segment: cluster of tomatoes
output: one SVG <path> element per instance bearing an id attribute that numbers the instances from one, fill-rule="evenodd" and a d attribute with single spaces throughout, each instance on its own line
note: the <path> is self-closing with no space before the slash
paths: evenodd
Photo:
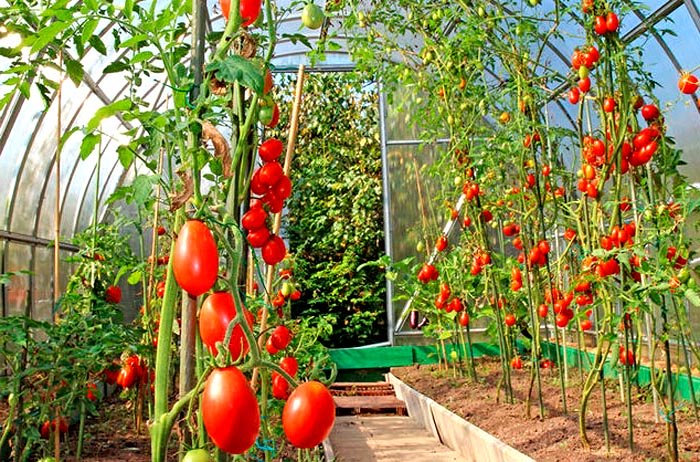
<path id="1" fill-rule="evenodd" d="M 282 308 L 287 301 L 287 300 L 296 301 L 301 298 L 301 292 L 290 280 L 292 276 L 292 270 L 288 268 L 284 268 L 279 271 L 281 279 L 284 281 L 274 298 L 271 301 L 272 306 L 276 308 L 277 310 L 278 317 L 282 318 L 284 314 Z"/>
<path id="2" fill-rule="evenodd" d="M 152 384 L 154 379 L 154 370 L 149 371 L 145 363 L 138 355 L 131 355 L 122 361 L 121 367 L 115 368 L 108 368 L 103 373 L 106 384 L 116 384 L 125 389 L 131 388 L 135 385 L 150 383 Z M 94 394 L 96 389 L 92 390 L 88 388 L 88 399 L 90 399 L 90 393 Z"/>
<path id="3" fill-rule="evenodd" d="M 280 213 L 284 206 L 284 201 L 291 195 L 292 183 L 288 176 L 284 174 L 283 168 L 278 161 L 283 149 L 283 143 L 275 138 L 270 138 L 261 144 L 258 151 L 263 164 L 255 171 L 251 179 L 250 189 L 253 194 L 259 197 L 251 200 L 250 209 L 242 216 L 241 225 L 247 232 L 247 239 L 252 248 L 260 248 L 263 260 L 269 265 L 274 265 L 282 261 L 286 255 L 286 247 L 284 242 L 279 236 L 271 234 L 268 224 L 269 213 Z"/>
<path id="4" fill-rule="evenodd" d="M 424 284 L 428 283 L 429 281 L 433 281 L 437 280 L 439 276 L 439 272 L 433 264 L 428 263 L 424 263 L 418 273 L 417 277 L 420 282 Z"/>

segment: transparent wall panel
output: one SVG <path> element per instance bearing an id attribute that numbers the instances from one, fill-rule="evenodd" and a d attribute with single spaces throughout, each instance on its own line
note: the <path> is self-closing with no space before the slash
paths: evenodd
<path id="1" fill-rule="evenodd" d="M 33 297 L 32 317 L 37 320 L 48 321 L 53 320 L 53 269 L 54 249 L 46 247 L 36 247 L 34 260 Z"/>
<path id="2" fill-rule="evenodd" d="M 31 277 L 27 274 L 17 274 L 12 277 L 9 284 L 6 287 L 6 297 L 5 316 L 18 315 L 24 315 L 31 312 L 28 306 L 29 300 L 29 292 L 31 288 Z M 5 272 L 11 272 L 30 271 L 31 253 L 31 247 L 27 245 L 23 245 L 14 243 L 8 243 L 6 249 L 6 263 Z"/>
<path id="3" fill-rule="evenodd" d="M 672 23 L 664 22 L 674 33 L 665 34 L 663 38 L 666 43 L 677 59 L 682 69 L 690 70 L 697 68 L 700 64 L 700 34 L 686 7 L 682 6 L 674 11 L 669 17 Z"/>

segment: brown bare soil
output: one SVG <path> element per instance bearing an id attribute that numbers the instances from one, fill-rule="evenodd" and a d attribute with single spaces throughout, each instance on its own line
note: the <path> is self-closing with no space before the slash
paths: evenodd
<path id="1" fill-rule="evenodd" d="M 406 383 L 476 425 L 538 461 L 545 462 L 593 462 L 606 461 L 629 462 L 647 462 L 668 460 L 666 441 L 667 426 L 663 417 L 656 413 L 649 390 L 632 386 L 634 451 L 630 452 L 627 446 L 627 416 L 625 404 L 621 399 L 618 381 L 606 381 L 607 416 L 610 433 L 610 451 L 606 451 L 603 433 L 601 396 L 600 386 L 596 388 L 588 404 L 586 427 L 591 449 L 584 449 L 579 435 L 578 413 L 581 390 L 580 372 L 572 368 L 569 372 L 569 379 L 566 391 L 568 412 L 563 412 L 559 376 L 557 369 L 541 369 L 544 407 L 545 411 L 544 419 L 540 418 L 536 386 L 533 390 L 529 417 L 527 417 L 525 402 L 530 381 L 530 371 L 525 368 L 512 374 L 514 404 L 505 403 L 503 391 L 498 402 L 497 387 L 501 370 L 500 365 L 496 359 L 482 359 L 477 362 L 477 381 L 473 382 L 453 370 L 439 370 L 437 366 L 416 366 L 391 369 L 393 373 Z M 680 403 L 677 413 L 679 424 L 679 452 L 681 461 L 700 462 L 700 424 L 694 420 L 691 403 Z"/>

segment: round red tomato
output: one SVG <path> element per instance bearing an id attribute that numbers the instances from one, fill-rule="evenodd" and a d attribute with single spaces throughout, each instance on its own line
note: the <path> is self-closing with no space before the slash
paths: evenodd
<path id="1" fill-rule="evenodd" d="M 274 235 L 262 246 L 262 257 L 266 264 L 273 265 L 280 263 L 286 257 L 286 246 L 283 240 L 278 235 Z"/>
<path id="2" fill-rule="evenodd" d="M 261 207 L 250 208 L 242 217 L 241 220 L 241 226 L 247 231 L 252 231 L 260 228 L 266 225 L 266 221 L 268 216 L 266 211 Z"/>
<path id="3" fill-rule="evenodd" d="M 208 296 L 202 305 L 199 315 L 199 330 L 202 341 L 209 349 L 213 356 L 217 354 L 216 343 L 224 341 L 227 328 L 231 321 L 235 319 L 237 312 L 232 294 L 228 292 L 217 292 Z M 249 347 L 248 343 L 244 335 L 241 325 L 237 324 L 233 329 L 232 334 L 230 338 L 229 349 L 232 359 L 236 360 L 243 355 L 247 354 Z M 244 314 L 249 326 L 253 326 L 254 316 L 249 311 L 245 310 Z"/>
<path id="4" fill-rule="evenodd" d="M 510 327 L 514 326 L 515 325 L 517 320 L 514 314 L 510 313 L 506 314 L 506 315 L 504 320 L 506 325 Z"/>
<path id="5" fill-rule="evenodd" d="M 291 333 L 287 327 L 283 325 L 275 327 L 270 337 L 273 346 L 278 350 L 282 350 L 286 348 L 289 344 L 291 340 Z"/>
<path id="6" fill-rule="evenodd" d="M 277 161 L 273 161 L 264 164 L 260 169 L 259 174 L 259 181 L 264 185 L 270 187 L 274 185 L 283 175 L 283 169 L 281 165 Z"/>
<path id="7" fill-rule="evenodd" d="M 274 193 L 275 197 L 282 201 L 287 199 L 291 195 L 292 189 L 292 184 L 291 180 L 287 176 L 283 174 L 274 186 L 273 186 L 271 191 Z"/>
<path id="8" fill-rule="evenodd" d="M 284 400 L 289 397 L 289 383 L 284 377 L 276 373 L 272 373 L 272 394 L 274 398 Z"/>
<path id="9" fill-rule="evenodd" d="M 259 228 L 248 232 L 247 237 L 248 243 L 254 248 L 260 248 L 264 246 L 270 238 L 270 234 L 269 230 L 265 227 L 261 227 Z"/>
<path id="10" fill-rule="evenodd" d="M 653 104 L 646 104 L 641 107 L 641 113 L 643 118 L 647 121 L 652 121 L 658 118 L 660 114 L 660 112 L 657 106 Z"/>
<path id="11" fill-rule="evenodd" d="M 258 151 L 260 158 L 265 162 L 269 162 L 276 161 L 280 156 L 283 150 L 283 143 L 279 140 L 275 138 L 269 138 L 259 146 Z"/>
<path id="12" fill-rule="evenodd" d="M 210 230 L 204 223 L 198 220 L 189 220 L 182 227 L 177 238 L 173 255 L 173 270 L 175 278 L 179 285 L 192 296 L 196 297 L 210 290 L 216 282 L 218 271 L 219 258 L 216 243 Z"/>
<path id="13" fill-rule="evenodd" d="M 286 357 L 281 360 L 279 364 L 282 370 L 286 371 L 291 377 L 295 376 L 298 371 L 298 363 L 295 357 Z"/>
<path id="14" fill-rule="evenodd" d="M 242 26 L 246 27 L 255 22 L 260 14 L 261 8 L 261 0 L 240 0 L 240 12 L 242 20 Z M 220 4 L 223 16 L 227 19 L 229 18 L 230 10 L 230 0 L 220 0 Z"/>
<path id="15" fill-rule="evenodd" d="M 220 369 L 215 369 L 208 378 L 205 384 L 201 399 L 201 406 L 203 422 L 207 433 L 216 446 L 228 453 L 239 454 L 248 450 L 254 443 L 258 435 L 260 427 L 260 413 L 255 394 L 251 388 L 246 377 L 234 366 Z"/>
<path id="16" fill-rule="evenodd" d="M 678 82 L 678 87 L 681 92 L 685 94 L 691 94 L 695 93 L 698 89 L 700 85 L 699 79 L 695 75 L 685 72 L 681 76 Z"/>
<path id="17" fill-rule="evenodd" d="M 322 442 L 331 432 L 335 418 L 335 405 L 331 394 L 324 385 L 316 381 L 311 381 L 299 385 L 290 395 L 283 409 L 282 418 L 283 429 L 289 441 L 298 448 L 313 448 Z"/>

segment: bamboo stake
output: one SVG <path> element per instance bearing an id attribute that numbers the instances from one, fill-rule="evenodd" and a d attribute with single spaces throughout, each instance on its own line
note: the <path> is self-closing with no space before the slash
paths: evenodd
<path id="1" fill-rule="evenodd" d="M 295 147 L 299 124 L 299 118 L 302 100 L 303 87 L 305 74 L 305 68 L 304 64 L 300 64 L 298 72 L 294 99 L 292 109 L 287 146 L 283 168 L 284 174 L 288 176 L 291 169 L 291 163 L 292 157 Z M 268 308 L 271 298 L 271 288 L 274 278 L 275 266 L 270 264 L 267 268 L 265 286 L 265 303 L 263 307 L 260 331 L 263 332 L 267 329 L 267 323 L 269 312 Z M 281 226 L 281 212 L 274 215 L 272 234 L 278 234 Z M 259 345 L 261 349 L 265 347 L 266 337 L 261 335 L 259 339 Z M 256 384 L 259 370 L 255 369 L 252 381 L 253 387 Z"/>
<path id="2" fill-rule="evenodd" d="M 61 178 L 61 154 L 62 148 L 61 144 L 62 128 L 62 90 L 63 74 L 60 70 L 58 85 L 56 92 L 57 110 L 56 153 L 55 172 L 56 170 L 54 224 L 54 271 L 53 304 L 55 308 L 60 297 L 60 249 L 59 245 L 60 239 L 61 209 L 61 192 L 60 188 Z M 60 417 L 60 413 L 58 408 L 55 409 L 54 443 L 54 457 L 56 462 L 60 462 L 60 432 L 57 427 Z M 63 69 L 63 54 L 62 49 L 59 49 L 59 69 Z M 54 323 L 58 320 L 59 315 L 57 309 L 54 310 Z"/>

